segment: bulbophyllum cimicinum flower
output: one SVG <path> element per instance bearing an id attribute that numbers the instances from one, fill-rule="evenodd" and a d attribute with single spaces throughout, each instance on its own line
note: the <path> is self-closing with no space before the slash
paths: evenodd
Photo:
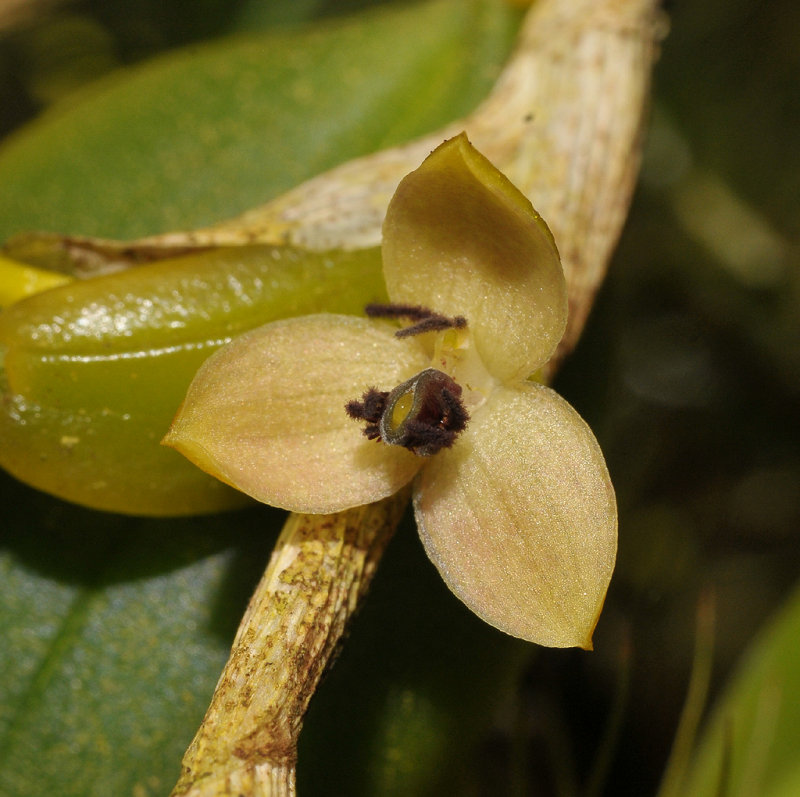
<path id="1" fill-rule="evenodd" d="M 266 504 L 306 513 L 330 513 L 385 498 L 413 480 L 414 508 L 423 546 L 451 590 L 480 617 L 509 634 L 550 646 L 589 646 L 614 565 L 617 533 L 616 501 L 602 454 L 590 429 L 569 404 L 549 388 L 530 379 L 549 359 L 564 332 L 568 308 L 564 278 L 553 237 L 528 200 L 461 135 L 444 143 L 400 183 L 387 211 L 381 252 L 389 302 L 369 307 L 369 318 L 324 314 L 280 320 L 245 334 L 214 354 L 200 369 L 165 441 L 205 470 Z"/>

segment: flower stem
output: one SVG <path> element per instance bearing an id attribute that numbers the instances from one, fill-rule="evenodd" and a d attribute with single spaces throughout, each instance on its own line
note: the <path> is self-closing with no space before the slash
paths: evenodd
<path id="1" fill-rule="evenodd" d="M 295 794 L 296 745 L 307 705 L 338 645 L 347 623 L 367 589 L 383 551 L 397 527 L 410 495 L 407 489 L 383 501 L 332 515 L 289 515 L 265 573 L 257 587 L 238 630 L 227 665 L 223 671 L 202 724 L 183 759 L 182 774 L 172 797 L 221 797 L 225 795 L 247 795 L 251 797 L 283 797 Z"/>

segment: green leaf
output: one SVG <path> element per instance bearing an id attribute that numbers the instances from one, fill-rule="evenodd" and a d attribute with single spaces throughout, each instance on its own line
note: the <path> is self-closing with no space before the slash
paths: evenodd
<path id="1" fill-rule="evenodd" d="M 407 8 L 389 8 L 299 31 L 234 37 L 167 55 L 142 66 L 120 71 L 73 97 L 9 140 L 0 152 L 0 240 L 27 229 L 124 238 L 205 225 L 240 213 L 343 161 L 429 131 L 472 109 L 488 90 L 507 51 L 515 16 L 489 0 L 437 0 Z"/>
<path id="2" fill-rule="evenodd" d="M 0 474 L 0 493 L 4 508 L 4 550 L 0 556 L 2 608 L 0 612 L 2 695 L 0 702 L 0 793 L 7 795 L 93 795 L 166 793 L 177 778 L 179 761 L 225 661 L 227 645 L 272 538 L 261 531 L 267 513 L 260 509 L 231 516 L 177 521 L 138 520 L 90 512 L 41 496 Z"/>
<path id="3" fill-rule="evenodd" d="M 440 0 L 382 11 L 300 32 L 236 38 L 177 53 L 103 81 L 15 136 L 0 152 L 0 237 L 32 227 L 82 234 L 130 236 L 216 221 L 265 200 L 327 166 L 434 128 L 471 108 L 484 95 L 508 51 L 515 15 L 492 1 Z M 164 795 L 178 778 L 179 760 L 202 717 L 248 595 L 265 563 L 279 517 L 262 507 L 214 518 L 163 521 L 136 519 L 79 509 L 39 494 L 0 473 L 3 536 L 0 572 L 0 793 L 10 796 Z M 521 648 L 469 616 L 440 582 L 408 528 L 409 559 L 388 571 L 372 618 L 345 648 L 316 716 L 307 722 L 300 776 L 305 795 L 331 794 L 324 768 L 336 757 L 338 794 L 402 794 L 404 781 L 430 792 L 447 764 L 464 757 L 497 700 L 497 685 L 514 673 Z M 345 705 L 360 733 L 332 739 L 324 732 L 331 704 Z M 432 622 L 409 624 L 407 594 Z M 429 739 L 424 759 L 414 754 L 413 740 Z M 429 711 L 417 714 L 413 695 L 424 695 Z M 420 572 L 426 572 L 430 590 L 419 592 Z"/>
<path id="4" fill-rule="evenodd" d="M 700 797 L 750 797 L 789 797 L 798 793 L 800 785 L 800 762 L 796 756 L 800 745 L 800 648 L 797 643 L 800 633 L 800 587 L 798 587 L 779 613 L 754 643 L 740 663 L 699 742 L 696 755 L 682 793 Z"/>
<path id="5" fill-rule="evenodd" d="M 369 302 L 384 298 L 378 250 L 316 253 L 284 247 L 244 246 L 205 252 L 152 264 L 38 293 L 0 313 L 0 439 L 0 465 L 26 483 L 68 500 L 109 511 L 158 516 L 201 514 L 243 505 L 243 497 L 160 445 L 198 367 L 215 350 L 241 332 L 276 319 L 328 310 L 356 314 Z"/>

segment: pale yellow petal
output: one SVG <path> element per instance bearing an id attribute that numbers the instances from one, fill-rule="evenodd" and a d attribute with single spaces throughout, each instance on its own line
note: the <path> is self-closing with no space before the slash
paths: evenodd
<path id="1" fill-rule="evenodd" d="M 602 454 L 590 429 L 569 404 L 547 387 L 531 384 L 517 388 L 499 388 L 473 418 L 465 433 L 452 449 L 441 453 L 424 468 L 416 488 L 415 507 L 421 538 L 430 557 L 453 592 L 484 620 L 509 634 L 547 646 L 591 648 L 591 635 L 602 607 L 616 556 L 617 522 L 615 498 Z"/>
<path id="2" fill-rule="evenodd" d="M 383 261 L 388 293 L 393 302 L 422 305 L 449 316 L 465 316 L 474 335 L 477 349 L 493 375 L 503 381 L 524 379 L 547 361 L 564 333 L 567 315 L 567 293 L 559 256 L 550 231 L 530 203 L 488 160 L 475 150 L 463 134 L 444 143 L 401 182 L 389 206 L 383 229 Z"/>
<path id="3" fill-rule="evenodd" d="M 384 498 L 409 482 L 423 461 L 405 449 L 369 440 L 362 434 L 363 423 L 349 418 L 344 410 L 347 401 L 360 398 L 369 386 L 388 391 L 426 366 L 426 358 L 417 342 L 396 339 L 390 326 L 356 317 L 323 314 L 282 320 L 251 331 L 214 354 L 199 370 L 164 443 L 174 447 L 203 469 L 264 503 L 306 513 L 331 513 Z"/>

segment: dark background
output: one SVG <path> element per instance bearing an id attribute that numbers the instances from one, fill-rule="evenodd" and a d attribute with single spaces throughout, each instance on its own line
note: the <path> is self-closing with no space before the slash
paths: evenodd
<path id="1" fill-rule="evenodd" d="M 620 716 L 601 793 L 637 796 L 656 792 L 690 676 L 699 596 L 713 594 L 716 610 L 712 699 L 765 619 L 781 604 L 796 581 L 800 559 L 800 452 L 797 413 L 800 384 L 798 297 L 800 74 L 800 6 L 793 0 L 707 0 L 669 5 L 669 30 L 656 68 L 650 130 L 643 173 L 626 229 L 584 337 L 555 384 L 592 425 L 606 454 L 620 504 L 620 557 L 592 654 L 538 650 L 530 658 L 514 698 L 480 742 L 457 790 L 466 794 L 570 794 L 589 783 L 610 717 Z M 0 133 L 9 133 L 76 88 L 116 68 L 244 26 L 253 4 L 208 0 L 194 4 L 191 16 L 179 0 L 36 3 L 15 19 L 0 9 Z M 263 27 L 342 13 L 376 3 L 309 1 L 268 5 L 261 13 Z M 354 641 L 379 619 L 380 608 L 390 602 L 391 568 L 405 568 L 402 549 L 417 545 L 407 533 L 365 612 L 364 625 L 353 630 Z M 343 682 L 368 654 L 357 653 L 330 676 Z"/>

